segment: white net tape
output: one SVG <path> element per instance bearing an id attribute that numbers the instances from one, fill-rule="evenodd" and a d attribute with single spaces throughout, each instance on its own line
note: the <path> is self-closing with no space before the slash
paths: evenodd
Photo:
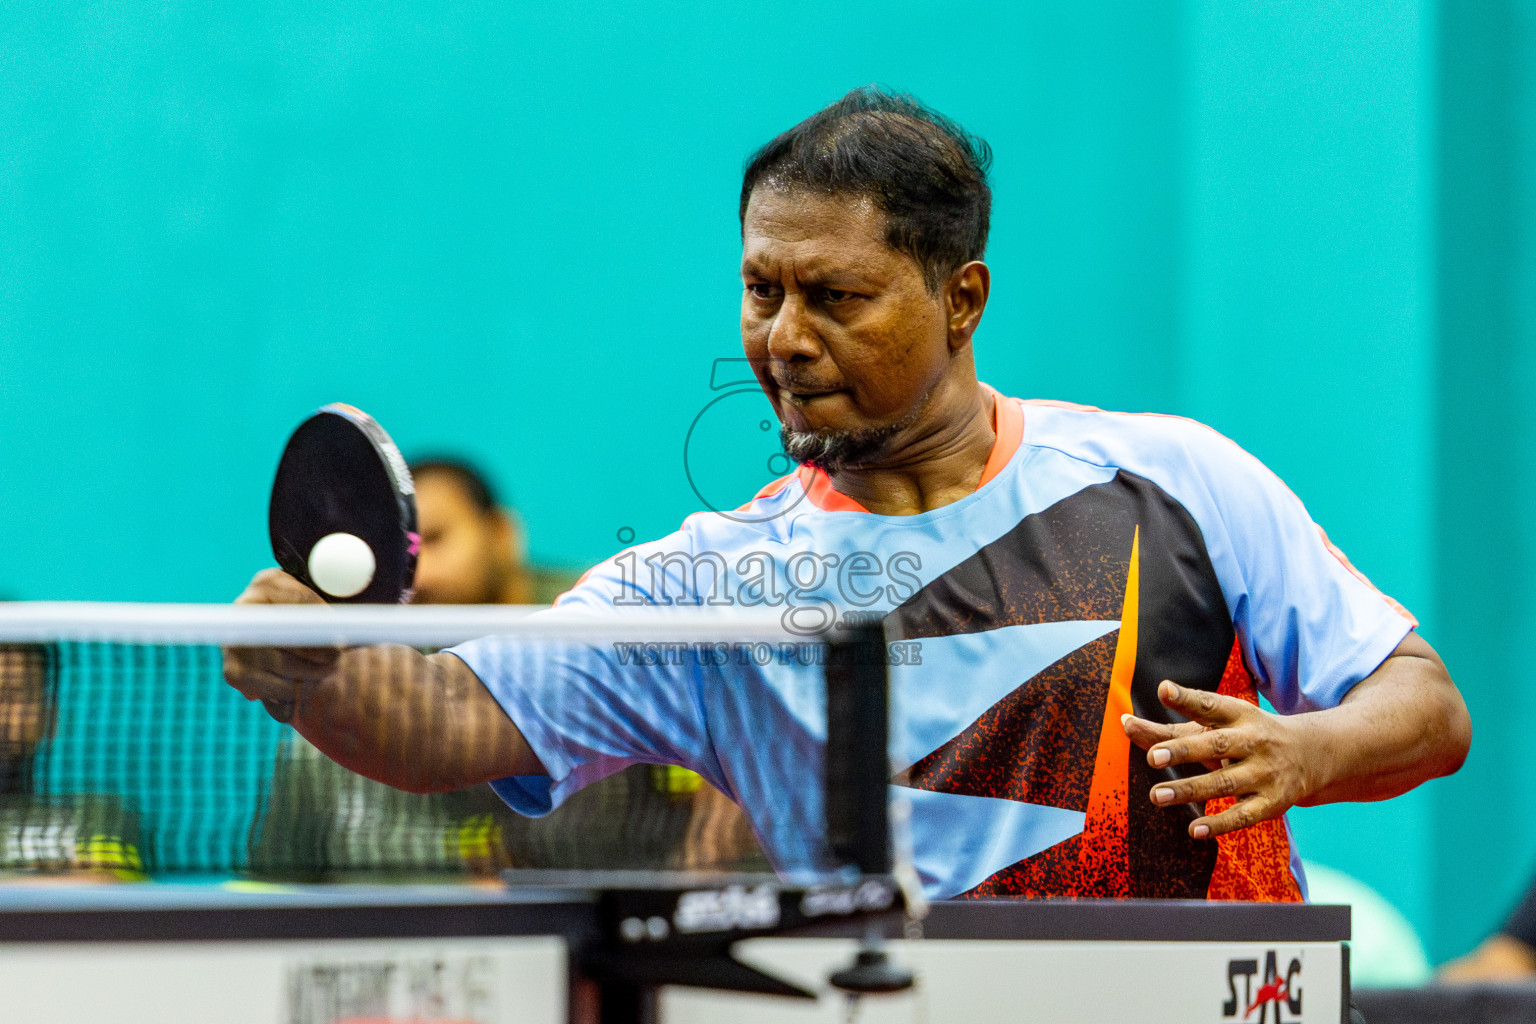
<path id="1" fill-rule="evenodd" d="M 775 643 L 818 639 L 787 628 L 780 611 L 681 607 L 625 609 L 603 614 L 582 613 L 532 606 L 257 605 L 81 602 L 0 602 L 0 643 L 41 643 L 59 641 L 230 646 L 315 646 L 390 643 L 443 648 L 488 635 L 514 635 L 549 641 L 596 642 L 620 641 L 682 643 L 726 641 Z"/>

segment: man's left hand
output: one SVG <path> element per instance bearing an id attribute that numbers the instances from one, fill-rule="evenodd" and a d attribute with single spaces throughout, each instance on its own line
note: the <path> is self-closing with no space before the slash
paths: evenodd
<path id="1" fill-rule="evenodd" d="M 1158 688 L 1159 700 L 1191 721 L 1168 726 L 1125 714 L 1121 721 L 1128 737 L 1147 752 L 1147 763 L 1156 769 L 1197 762 L 1210 769 L 1208 774 L 1157 783 L 1149 794 L 1154 804 L 1165 807 L 1223 797 L 1236 797 L 1236 803 L 1218 815 L 1199 817 L 1189 825 L 1189 834 L 1197 840 L 1222 835 L 1281 815 L 1319 788 L 1313 777 L 1318 750 L 1309 741 L 1307 715 L 1284 717 L 1266 712 L 1248 701 L 1163 681 Z"/>
<path id="2" fill-rule="evenodd" d="M 1191 837 L 1201 839 L 1222 835 L 1281 815 L 1291 807 L 1342 801 L 1379 801 L 1405 793 L 1429 779 L 1451 774 L 1464 762 L 1471 740 L 1471 723 L 1465 705 L 1434 649 L 1415 632 L 1409 632 L 1377 669 L 1351 687 L 1336 706 L 1283 716 L 1265 712 L 1248 701 L 1163 681 L 1158 688 L 1159 701 L 1191 721 L 1168 726 L 1125 715 L 1121 721 L 1128 737 L 1147 752 L 1147 763 L 1156 768 L 1200 762 L 1210 774 L 1156 783 L 1151 792 L 1152 803 L 1164 807 L 1222 797 L 1235 797 L 1235 805 L 1219 814 L 1199 817 L 1188 826 Z"/>

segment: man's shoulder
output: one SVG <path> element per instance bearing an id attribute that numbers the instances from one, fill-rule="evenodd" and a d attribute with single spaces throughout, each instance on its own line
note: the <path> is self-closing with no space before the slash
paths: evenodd
<path id="1" fill-rule="evenodd" d="M 1075 459 L 1152 478 L 1191 474 L 1202 475 L 1214 468 L 1228 472 L 1242 465 L 1258 467 L 1259 463 L 1236 443 L 1208 425 L 1186 417 L 1155 412 L 1125 412 L 1045 399 L 1015 399 L 1024 411 L 1024 446 L 1051 449 Z"/>
<path id="2" fill-rule="evenodd" d="M 1067 445 L 1091 441 L 1097 438 L 1115 438 L 1149 448 L 1162 445 L 1235 446 L 1233 442 L 1211 426 L 1185 416 L 1153 411 L 1123 411 L 1048 399 L 1014 399 L 1025 411 L 1025 443 L 1040 443 L 1044 439 Z"/>

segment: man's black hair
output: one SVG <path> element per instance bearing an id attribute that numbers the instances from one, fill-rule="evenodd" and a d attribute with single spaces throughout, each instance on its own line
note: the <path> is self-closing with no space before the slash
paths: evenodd
<path id="1" fill-rule="evenodd" d="M 888 245 L 912 257 L 922 268 L 929 291 L 937 292 L 953 271 L 968 261 L 983 259 L 988 235 L 991 197 L 987 179 L 992 154 L 986 142 L 910 95 L 868 85 L 855 90 L 767 143 L 749 158 L 744 171 L 739 211 L 743 223 L 751 194 L 757 186 L 800 188 L 828 194 L 867 195 L 886 215 Z"/>
<path id="2" fill-rule="evenodd" d="M 489 514 L 499 507 L 497 496 L 483 473 L 465 461 L 450 457 L 431 457 L 412 461 L 408 466 L 413 478 L 434 474 L 451 478 L 482 514 Z"/>

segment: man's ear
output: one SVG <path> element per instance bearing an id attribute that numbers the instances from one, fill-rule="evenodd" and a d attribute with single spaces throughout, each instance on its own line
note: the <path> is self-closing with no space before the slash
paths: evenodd
<path id="1" fill-rule="evenodd" d="M 498 554 L 507 558 L 511 566 L 522 566 L 526 560 L 526 536 L 521 523 L 515 512 L 498 506 L 491 514 L 494 545 Z"/>
<path id="2" fill-rule="evenodd" d="M 990 271 L 986 264 L 979 261 L 972 261 L 963 265 L 954 272 L 945 286 L 944 300 L 948 324 L 949 342 L 952 352 L 969 344 L 984 312 L 990 289 Z"/>

